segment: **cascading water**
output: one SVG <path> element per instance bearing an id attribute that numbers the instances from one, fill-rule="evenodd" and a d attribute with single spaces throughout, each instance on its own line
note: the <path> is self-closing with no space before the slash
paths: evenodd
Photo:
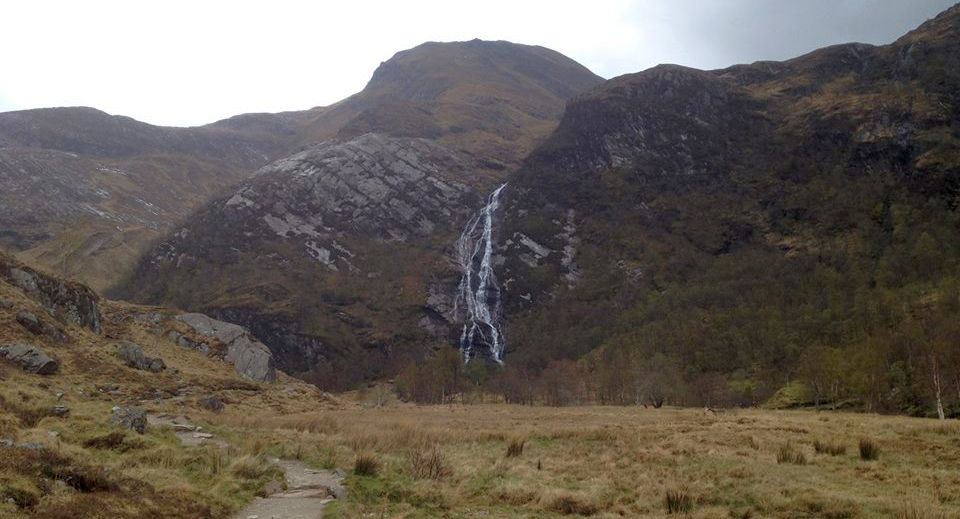
<path id="1" fill-rule="evenodd" d="M 501 295 L 492 264 L 494 215 L 499 205 L 499 195 L 506 186 L 504 183 L 489 195 L 483 208 L 473 217 L 467 223 L 457 242 L 457 261 L 463 273 L 456 300 L 456 312 L 465 311 L 463 328 L 460 340 L 460 348 L 466 362 L 485 351 L 493 361 L 502 364 L 505 345 L 505 339 L 501 329 Z"/>

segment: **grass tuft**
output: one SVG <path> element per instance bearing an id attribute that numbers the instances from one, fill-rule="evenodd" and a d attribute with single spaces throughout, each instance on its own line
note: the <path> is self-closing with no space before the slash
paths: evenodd
<path id="1" fill-rule="evenodd" d="M 522 455 L 525 445 L 525 440 L 521 439 L 514 439 L 508 444 L 506 452 L 506 457 L 518 457 Z"/>
<path id="2" fill-rule="evenodd" d="M 878 459 L 880 454 L 880 448 L 874 441 L 866 438 L 861 438 L 859 442 L 859 454 L 861 459 L 867 461 L 873 461 Z"/>
<path id="3" fill-rule="evenodd" d="M 380 464 L 377 458 L 372 454 L 358 454 L 354 463 L 354 474 L 358 476 L 375 477 L 379 471 Z"/>
<path id="4" fill-rule="evenodd" d="M 788 444 L 784 444 L 779 449 L 777 453 L 777 464 L 783 464 L 806 465 L 807 461 L 805 454 L 794 449 L 792 445 Z"/>
<path id="5" fill-rule="evenodd" d="M 817 454 L 827 454 L 831 456 L 837 456 L 844 455 L 847 449 L 845 445 L 838 443 L 834 443 L 824 442 L 818 439 L 814 441 L 813 445 L 814 449 Z"/>
<path id="6" fill-rule="evenodd" d="M 665 497 L 665 506 L 668 514 L 685 514 L 690 512 L 693 505 L 693 501 L 689 494 L 685 490 L 677 489 L 667 490 Z"/>

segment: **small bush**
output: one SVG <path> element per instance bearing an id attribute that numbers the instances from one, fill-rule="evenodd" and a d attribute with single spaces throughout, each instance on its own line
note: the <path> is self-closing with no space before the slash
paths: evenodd
<path id="1" fill-rule="evenodd" d="M 665 504 L 668 514 L 683 514 L 688 513 L 691 511 L 693 503 L 692 499 L 688 493 L 683 490 L 676 489 L 672 490 L 667 490 L 665 497 Z"/>
<path id="2" fill-rule="evenodd" d="M 508 444 L 506 452 L 506 457 L 518 457 L 522 455 L 524 448 L 525 444 L 525 440 L 521 439 L 514 439 Z"/>
<path id="3" fill-rule="evenodd" d="M 778 464 L 785 464 L 806 465 L 807 461 L 806 456 L 801 452 L 794 450 L 792 446 L 788 444 L 781 446 L 777 453 L 777 460 Z"/>
<path id="4" fill-rule="evenodd" d="M 870 439 L 862 438 L 859 442 L 859 453 L 862 460 L 869 461 L 878 460 L 880 453 L 880 449 L 878 445 Z"/>
<path id="5" fill-rule="evenodd" d="M 447 463 L 446 456 L 438 444 L 415 446 L 408 451 L 408 461 L 412 475 L 417 479 L 427 479 L 440 480 L 450 476 L 452 472 Z"/>
<path id="6" fill-rule="evenodd" d="M 815 440 L 813 444 L 815 452 L 818 454 L 827 454 L 831 456 L 838 456 L 846 453 L 846 446 L 839 443 L 831 443 Z"/>
<path id="7" fill-rule="evenodd" d="M 373 454 L 360 454 L 355 458 L 354 469 L 354 474 L 360 476 L 372 477 L 376 476 L 379 470 L 379 462 Z"/>

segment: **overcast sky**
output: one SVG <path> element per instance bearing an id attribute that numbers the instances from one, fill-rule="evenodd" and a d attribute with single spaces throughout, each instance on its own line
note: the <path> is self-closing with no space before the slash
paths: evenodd
<path id="1" fill-rule="evenodd" d="M 786 59 L 829 44 L 857 41 L 878 44 L 888 43 L 953 4 L 954 0 L 566 0 L 400 1 L 242 1 L 177 0 L 149 1 L 8 0 L 3 3 L 0 19 L 0 111 L 51 106 L 86 105 L 160 125 L 198 125 L 245 112 L 294 110 L 329 104 L 361 90 L 378 64 L 396 52 L 426 41 L 501 39 L 549 47 L 573 58 L 606 78 L 644 69 L 663 62 L 710 69 L 763 59 Z"/>

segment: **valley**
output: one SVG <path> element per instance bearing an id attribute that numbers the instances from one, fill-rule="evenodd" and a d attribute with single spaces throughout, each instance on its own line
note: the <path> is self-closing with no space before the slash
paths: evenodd
<path id="1" fill-rule="evenodd" d="M 0 112 L 0 519 L 220 519 L 614 517 L 929 519 L 960 517 L 960 85 L 960 5 L 953 6 L 885 44 L 835 44 L 783 61 L 760 61 L 708 70 L 667 63 L 606 79 L 550 48 L 493 39 L 421 43 L 380 62 L 361 91 L 328 105 L 280 113 L 245 113 L 197 127 L 162 127 L 82 106 Z"/>

